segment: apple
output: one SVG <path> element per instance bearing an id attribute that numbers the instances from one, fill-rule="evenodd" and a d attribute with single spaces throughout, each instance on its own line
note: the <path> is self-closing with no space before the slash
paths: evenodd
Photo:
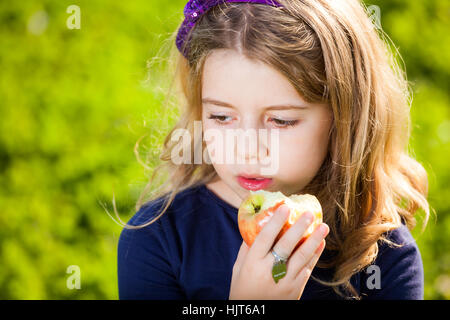
<path id="1" fill-rule="evenodd" d="M 256 191 L 251 191 L 248 197 L 242 201 L 238 211 L 238 224 L 241 235 L 246 244 L 250 247 L 253 243 L 256 237 L 263 227 L 268 222 L 275 212 L 282 204 L 286 204 L 290 209 L 290 214 L 277 237 L 275 243 L 279 240 L 286 231 L 300 218 L 302 214 L 308 211 L 314 214 L 314 218 L 313 222 L 299 241 L 294 250 L 299 246 L 311 235 L 314 230 L 322 221 L 322 208 L 317 198 L 313 195 L 308 194 L 285 196 L 281 191 L 275 192 L 266 191 L 261 189 Z"/>

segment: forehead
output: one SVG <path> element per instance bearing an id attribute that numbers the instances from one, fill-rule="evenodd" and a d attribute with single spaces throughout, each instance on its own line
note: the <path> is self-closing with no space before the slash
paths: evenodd
<path id="1" fill-rule="evenodd" d="M 222 49 L 218 50 L 214 50 L 206 60 L 204 65 L 202 77 L 202 98 L 208 98 L 223 101 L 238 107 L 244 106 L 252 106 L 256 107 L 269 105 L 292 104 L 306 104 L 287 78 L 274 68 L 258 60 L 252 60 L 233 50 Z"/>

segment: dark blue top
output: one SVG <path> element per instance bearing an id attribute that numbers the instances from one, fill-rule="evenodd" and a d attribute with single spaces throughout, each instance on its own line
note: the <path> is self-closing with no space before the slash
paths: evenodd
<path id="1" fill-rule="evenodd" d="M 233 266 L 242 242 L 242 238 L 238 230 L 237 217 L 238 209 L 224 201 L 203 184 L 178 193 L 168 210 L 155 223 L 140 229 L 122 229 L 118 245 L 118 277 L 119 299 L 155 299 L 228 300 Z M 350 281 L 361 294 L 363 299 L 423 299 L 424 278 L 422 260 L 417 246 L 407 227 L 403 225 L 387 234 L 389 240 L 404 245 L 400 248 L 390 247 L 383 243 L 379 246 L 379 254 L 373 266 L 353 276 Z M 340 299 L 330 287 L 325 287 L 310 278 L 300 299 Z M 134 225 L 138 225 L 148 221 L 158 213 L 163 201 L 158 199 L 143 206 L 127 223 Z M 312 275 L 324 279 L 331 275 L 331 270 L 315 268 Z"/>

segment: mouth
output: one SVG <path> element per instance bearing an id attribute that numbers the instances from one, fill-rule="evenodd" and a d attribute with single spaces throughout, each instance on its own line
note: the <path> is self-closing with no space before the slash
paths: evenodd
<path id="1" fill-rule="evenodd" d="M 239 175 L 237 178 L 238 183 L 245 189 L 254 191 L 267 188 L 272 182 L 274 180 L 270 178 L 267 178 L 255 175 Z"/>

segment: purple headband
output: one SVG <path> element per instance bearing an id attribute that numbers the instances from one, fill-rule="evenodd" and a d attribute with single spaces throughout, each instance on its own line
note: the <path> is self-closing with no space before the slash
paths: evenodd
<path id="1" fill-rule="evenodd" d="M 189 41 L 186 37 L 195 24 L 204 13 L 212 7 L 224 2 L 233 3 L 242 2 L 246 3 L 250 3 L 265 4 L 277 7 L 281 7 L 283 6 L 274 0 L 189 0 L 184 9 L 184 14 L 185 18 L 180 27 L 177 34 L 176 40 L 176 44 L 179 51 L 187 58 L 187 45 L 184 53 L 183 50 L 183 46 L 185 41 Z"/>

